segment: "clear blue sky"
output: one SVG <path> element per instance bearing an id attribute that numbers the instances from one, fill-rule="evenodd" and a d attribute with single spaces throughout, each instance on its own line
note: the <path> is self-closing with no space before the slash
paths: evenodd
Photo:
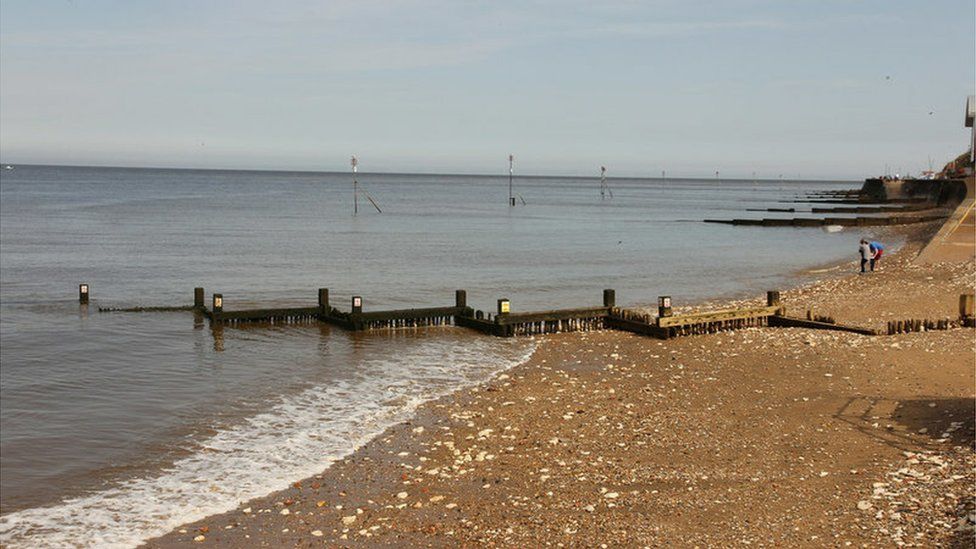
<path id="1" fill-rule="evenodd" d="M 3 162 L 313 170 L 346 170 L 350 154 L 359 155 L 363 171 L 506 173 L 508 152 L 516 154 L 519 173 L 592 175 L 604 163 L 612 175 L 704 175 L 743 176 L 866 177 L 884 169 L 916 172 L 965 151 L 969 133 L 963 126 L 964 103 L 976 80 L 974 0 L 759 1 L 459 2 L 336 0 L 319 2 L 215 1 L 3 1 L 0 5 L 0 158 Z"/>

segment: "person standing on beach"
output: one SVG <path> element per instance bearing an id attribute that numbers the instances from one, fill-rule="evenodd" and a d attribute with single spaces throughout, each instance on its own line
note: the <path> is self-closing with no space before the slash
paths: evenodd
<path id="1" fill-rule="evenodd" d="M 869 242 L 869 247 L 872 253 L 870 261 L 870 270 L 873 272 L 875 269 L 876 262 L 880 262 L 884 250 L 884 246 L 880 242 L 876 241 Z"/>
<path id="2" fill-rule="evenodd" d="M 859 250 L 861 260 L 860 263 L 860 272 L 862 273 L 866 272 L 866 266 L 869 260 L 871 261 L 873 266 L 873 253 L 867 240 L 861 238 Z"/>

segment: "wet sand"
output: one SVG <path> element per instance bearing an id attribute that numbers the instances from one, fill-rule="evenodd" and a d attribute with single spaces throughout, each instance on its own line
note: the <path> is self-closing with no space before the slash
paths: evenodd
<path id="1" fill-rule="evenodd" d="M 877 546 L 904 545 L 973 547 L 974 449 L 975 331 L 962 329 L 881 337 L 798 329 L 764 328 L 662 341 L 619 332 L 547 335 L 530 361 L 486 383 L 423 406 L 415 420 L 397 426 L 316 477 L 297 482 L 292 488 L 241 504 L 238 509 L 185 526 L 148 544 L 153 547 L 198 546 L 244 547 L 499 546 L 523 547 L 678 546 Z M 956 317 L 958 294 L 973 291 L 976 268 L 972 262 L 917 265 L 911 261 L 921 246 L 917 241 L 883 262 L 879 273 L 838 275 L 782 294 L 791 315 L 811 308 L 838 321 L 881 329 L 889 319 Z"/>

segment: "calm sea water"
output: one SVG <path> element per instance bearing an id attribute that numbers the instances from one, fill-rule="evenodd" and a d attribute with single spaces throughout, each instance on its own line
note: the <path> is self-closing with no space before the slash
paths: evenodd
<path id="1" fill-rule="evenodd" d="M 406 418 L 419 403 L 483 379 L 528 357 L 534 342 L 487 338 L 449 327 L 353 335 L 318 324 L 229 328 L 217 335 L 191 313 L 98 313 L 97 306 L 190 305 L 194 285 L 223 293 L 226 309 L 275 304 L 315 304 L 317 287 L 330 287 L 333 303 L 345 308 L 351 295 L 362 294 L 366 309 L 453 305 L 453 290 L 465 288 L 470 305 L 490 311 L 498 297 L 511 298 L 513 311 L 599 304 L 603 288 L 615 288 L 620 306 L 651 304 L 659 294 L 671 294 L 677 303 L 784 287 L 796 270 L 852 256 L 856 235 L 808 229 L 767 229 L 704 224 L 702 218 L 747 217 L 746 208 L 778 207 L 802 191 L 856 187 L 854 182 L 816 182 L 611 179 L 613 199 L 601 200 L 596 178 L 516 178 L 516 190 L 527 204 L 509 208 L 507 177 L 360 174 L 360 181 L 383 209 L 380 215 L 364 199 L 354 217 L 349 174 L 46 167 L 20 166 L 0 174 L 0 455 L 0 541 L 10 546 L 65 545 L 127 546 L 318 472 L 397 421 Z M 92 305 L 78 306 L 77 285 L 91 284 Z"/>

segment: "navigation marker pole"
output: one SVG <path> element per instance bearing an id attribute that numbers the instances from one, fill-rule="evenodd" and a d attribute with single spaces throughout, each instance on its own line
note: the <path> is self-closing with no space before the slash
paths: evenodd
<path id="1" fill-rule="evenodd" d="M 606 175 L 605 177 L 606 170 L 605 166 L 601 166 L 601 187 L 600 189 L 601 199 L 605 199 L 606 185 Z"/>
<path id="2" fill-rule="evenodd" d="M 359 190 L 357 174 L 358 162 L 357 158 L 354 155 L 351 159 L 351 163 L 353 175 L 354 191 L 354 215 L 358 215 L 358 198 Z M 378 213 L 382 213 L 382 210 L 374 199 L 370 194 L 364 187 L 363 192 L 366 198 L 374 207 Z"/>
<path id="3" fill-rule="evenodd" d="M 358 180 L 357 176 L 358 166 L 358 161 L 356 157 L 352 155 L 351 160 L 351 165 L 353 174 L 354 192 L 354 215 L 358 215 Z"/>
<path id="4" fill-rule="evenodd" d="M 513 170 L 514 160 L 514 155 L 510 154 L 509 159 L 510 166 L 509 167 L 509 203 L 510 207 L 515 207 L 515 198 L 513 194 L 513 176 L 514 168 Z"/>
<path id="5" fill-rule="evenodd" d="M 601 199 L 604 199 L 607 193 L 612 200 L 613 197 L 612 190 L 606 180 L 606 167 L 601 165 L 601 187 L 600 191 L 601 195 Z"/>

